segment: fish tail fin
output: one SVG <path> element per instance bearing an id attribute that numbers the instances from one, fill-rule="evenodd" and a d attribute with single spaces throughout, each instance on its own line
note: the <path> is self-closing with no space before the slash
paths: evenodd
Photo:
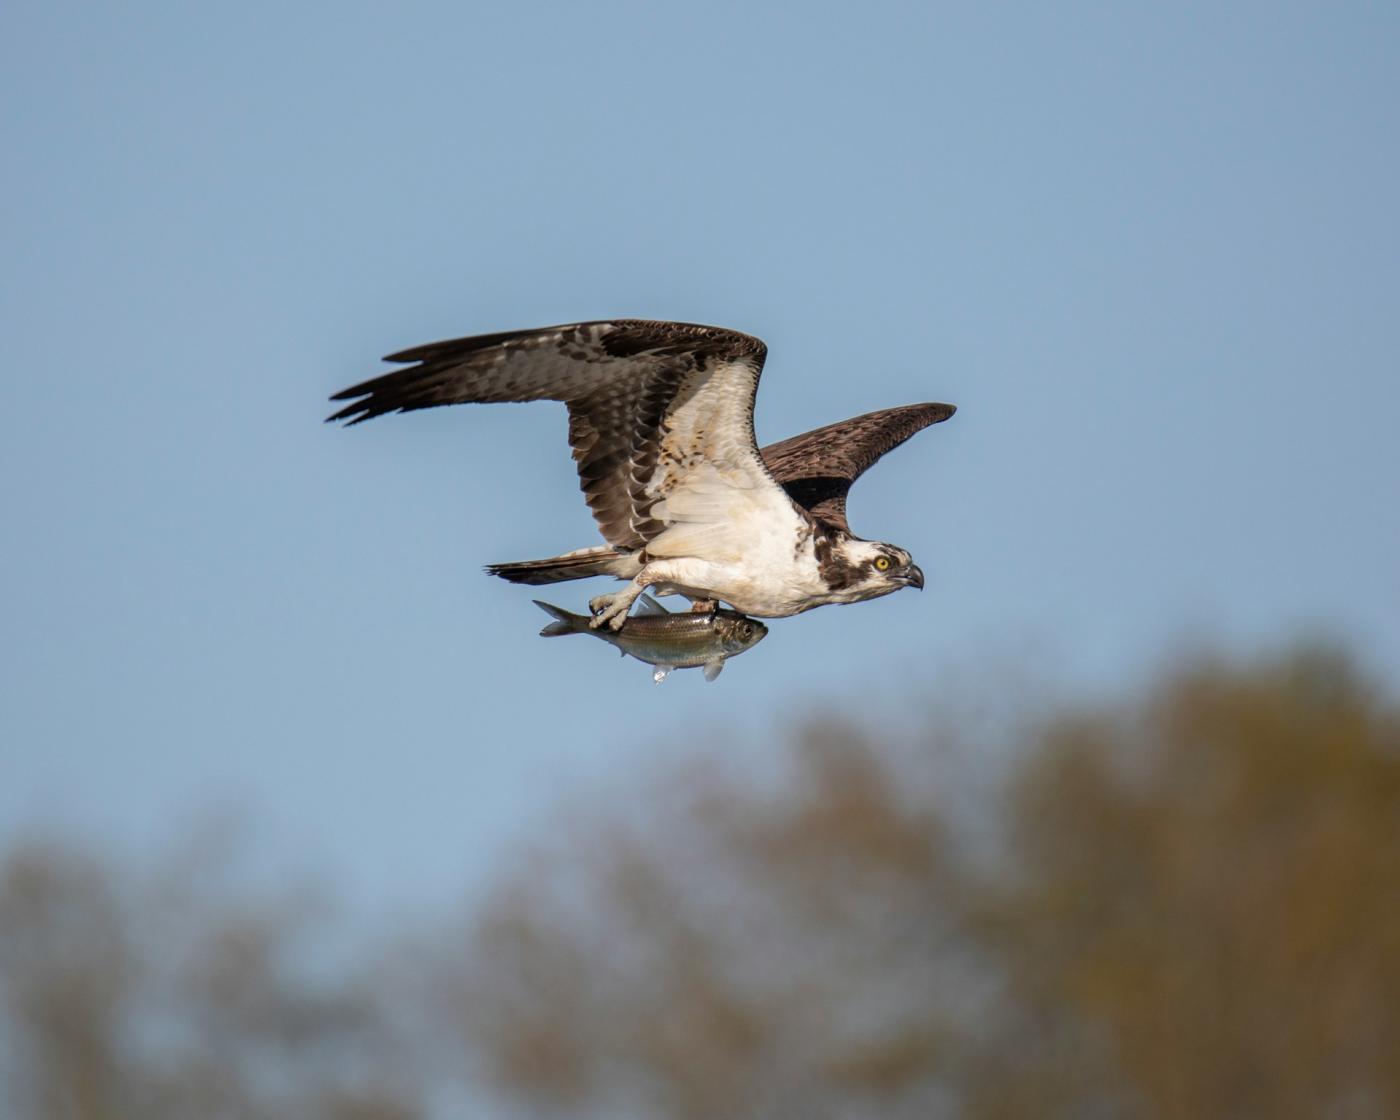
<path id="1" fill-rule="evenodd" d="M 601 575 L 615 575 L 626 579 L 636 574 L 634 570 L 623 571 L 630 553 L 608 546 L 599 546 L 545 559 L 493 564 L 486 566 L 487 573 L 514 583 L 541 585 Z M 635 562 L 630 567 L 634 569 L 640 567 Z"/>
<path id="2" fill-rule="evenodd" d="M 535 599 L 534 603 L 556 620 L 543 628 L 540 632 L 540 636 L 550 637 L 559 636 L 582 632 L 588 628 L 588 620 L 582 616 L 576 615 L 564 609 Z"/>

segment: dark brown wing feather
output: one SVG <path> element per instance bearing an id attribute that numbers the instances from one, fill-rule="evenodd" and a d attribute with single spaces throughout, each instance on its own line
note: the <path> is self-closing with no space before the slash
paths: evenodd
<path id="1" fill-rule="evenodd" d="M 813 430 L 763 448 L 760 453 L 772 476 L 781 484 L 791 499 L 822 523 L 849 532 L 845 508 L 846 496 L 855 480 L 884 455 L 924 428 L 947 419 L 956 411 L 955 405 L 928 403 L 876 411 Z"/>
<path id="2" fill-rule="evenodd" d="M 723 328 L 659 321 L 619 320 L 582 323 L 457 339 L 415 347 L 387 356 L 386 361 L 415 363 L 336 393 L 331 400 L 351 402 L 327 419 L 354 424 L 385 414 L 460 403 L 516 402 L 546 399 L 566 402 L 570 417 L 569 438 L 585 497 L 606 540 L 618 548 L 638 548 L 665 527 L 649 516 L 657 497 L 646 486 L 657 469 L 665 434 L 665 419 L 682 388 L 693 394 L 699 382 L 715 377 L 736 379 L 737 391 L 747 395 L 747 440 L 752 448 L 752 404 L 767 347 L 757 338 Z"/>

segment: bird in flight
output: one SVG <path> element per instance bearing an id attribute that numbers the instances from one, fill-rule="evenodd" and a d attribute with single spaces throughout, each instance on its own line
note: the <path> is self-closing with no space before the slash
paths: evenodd
<path id="1" fill-rule="evenodd" d="M 846 521 L 845 500 L 852 483 L 882 456 L 925 427 L 951 417 L 954 405 L 929 403 L 882 410 L 840 422 L 758 449 L 752 413 L 767 346 L 756 337 L 723 328 L 672 322 L 623 319 L 572 324 L 431 343 L 389 355 L 387 361 L 408 365 L 336 393 L 332 401 L 351 401 L 327 419 L 354 424 L 384 414 L 461 403 L 563 401 L 569 413 L 568 437 L 585 498 L 606 543 L 545 559 L 492 564 L 487 571 L 515 583 L 539 585 L 606 574 L 629 582 L 621 591 L 591 600 L 592 625 L 621 629 L 634 602 L 643 592 L 687 596 L 699 610 L 724 602 L 745 615 L 784 618 L 826 604 L 862 601 L 924 584 L 924 575 L 904 548 L 855 536 Z"/>

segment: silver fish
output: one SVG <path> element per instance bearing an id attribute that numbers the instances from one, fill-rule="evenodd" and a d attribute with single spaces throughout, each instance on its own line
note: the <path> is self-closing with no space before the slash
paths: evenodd
<path id="1" fill-rule="evenodd" d="M 660 684 L 674 668 L 703 667 L 705 680 L 712 681 L 718 677 L 727 658 L 746 651 L 765 637 L 768 631 L 764 623 L 727 609 L 699 612 L 669 612 L 648 595 L 643 594 L 636 614 L 628 617 L 621 630 L 591 629 L 589 618 L 538 600 L 534 603 L 557 620 L 540 631 L 541 636 L 551 637 L 578 633 L 591 634 L 617 647 L 621 653 L 655 666 L 653 680 Z"/>

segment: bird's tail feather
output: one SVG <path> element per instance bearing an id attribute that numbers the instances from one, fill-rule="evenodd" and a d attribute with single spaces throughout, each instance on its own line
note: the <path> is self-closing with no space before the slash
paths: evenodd
<path id="1" fill-rule="evenodd" d="M 607 546 L 600 546 L 541 560 L 511 562 L 488 565 L 486 571 L 490 574 L 518 584 L 541 585 L 601 575 L 618 575 L 627 578 L 622 568 L 630 553 Z"/>

